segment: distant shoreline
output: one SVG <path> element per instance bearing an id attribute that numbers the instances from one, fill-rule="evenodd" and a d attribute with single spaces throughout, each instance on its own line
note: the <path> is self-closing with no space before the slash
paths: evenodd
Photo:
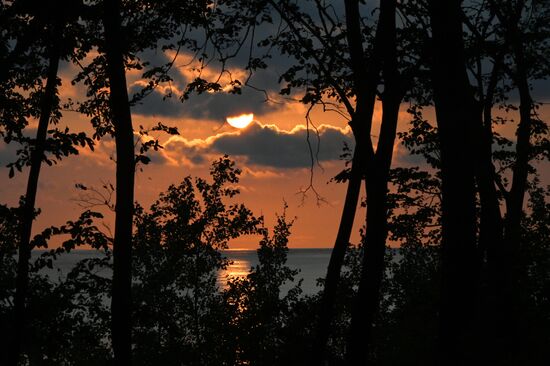
<path id="1" fill-rule="evenodd" d="M 306 247 L 292 248 L 292 247 L 287 249 L 294 251 L 302 251 L 317 250 L 315 251 L 324 250 L 332 250 L 333 248 L 328 247 L 324 247 L 314 248 Z M 228 252 L 251 251 L 255 251 L 259 248 L 230 248 L 226 249 L 222 249 L 221 251 L 224 252 Z M 71 252 L 78 251 L 98 251 L 95 249 L 88 249 L 76 248 L 72 250 L 71 251 Z M 45 249 L 41 248 L 39 249 L 33 249 L 33 251 L 38 252 L 47 252 L 55 248 Z"/>

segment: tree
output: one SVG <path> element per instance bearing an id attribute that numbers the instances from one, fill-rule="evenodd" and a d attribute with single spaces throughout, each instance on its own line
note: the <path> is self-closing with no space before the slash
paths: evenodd
<path id="1" fill-rule="evenodd" d="M 290 344 L 292 324 L 289 320 L 301 290 L 299 285 L 290 288 L 283 297 L 280 287 L 291 282 L 298 271 L 290 269 L 286 264 L 288 249 L 287 245 L 291 227 L 293 222 L 288 220 L 284 211 L 281 216 L 277 216 L 277 223 L 273 229 L 273 234 L 269 235 L 267 228 L 260 227 L 262 238 L 257 251 L 259 264 L 251 269 L 249 274 L 244 278 L 237 278 L 229 280 L 228 287 L 223 294 L 231 315 L 230 325 L 231 333 L 238 341 L 234 362 L 238 364 L 248 363 L 258 365 L 272 365 L 285 364 L 298 361 L 294 357 L 286 354 L 285 350 Z"/>
<path id="2" fill-rule="evenodd" d="M 489 3 L 490 12 L 498 19 L 498 32 L 506 51 L 502 66 L 512 85 L 519 92 L 519 121 L 516 132 L 515 155 L 511 163 L 512 179 L 507 190 L 501 181 L 499 194 L 503 195 L 506 210 L 504 217 L 497 216 L 502 224 L 500 234 L 488 249 L 488 264 L 493 303 L 488 304 L 492 308 L 496 308 L 493 319 L 494 328 L 492 333 L 491 352 L 495 354 L 497 362 L 504 364 L 517 364 L 518 352 L 513 350 L 519 341 L 518 337 L 521 311 L 518 301 L 519 295 L 520 264 L 518 260 L 521 255 L 521 222 L 523 214 L 524 198 L 529 184 L 530 160 L 540 159 L 541 147 L 547 144 L 547 125 L 537 115 L 535 102 L 531 94 L 530 80 L 544 78 L 548 75 L 548 63 L 544 61 L 537 61 L 540 53 L 544 54 L 545 50 L 538 50 L 548 37 L 548 29 L 545 23 L 548 19 L 548 6 L 535 2 L 521 1 L 516 3 L 507 2 L 498 6 L 493 2 Z M 531 20 L 523 15 L 527 11 L 538 15 Z M 497 352 L 498 349 L 506 349 L 508 352 Z"/>
<path id="3" fill-rule="evenodd" d="M 441 2 L 430 1 L 429 6 L 432 35 L 432 75 L 435 105 L 441 154 L 442 198 L 442 288 L 440 314 L 440 326 L 438 363 L 448 365 L 461 365 L 473 362 L 471 354 L 474 348 L 472 343 L 473 331 L 476 315 L 476 295 L 478 280 L 476 241 L 476 224 L 474 170 L 474 161 L 471 149 L 463 149 L 464 144 L 472 143 L 473 122 L 476 117 L 475 101 L 466 70 L 462 29 L 460 1 Z"/>
<path id="4" fill-rule="evenodd" d="M 136 210 L 133 261 L 133 295 L 135 299 L 133 330 L 135 342 L 135 363 L 147 365 L 161 362 L 165 364 L 178 364 L 183 360 L 192 365 L 218 365 L 228 363 L 235 356 L 233 346 L 235 341 L 227 330 L 234 314 L 225 308 L 225 301 L 218 289 L 219 272 L 227 267 L 228 262 L 221 251 L 228 248 L 228 241 L 249 234 L 258 234 L 262 218 L 257 218 L 242 204 L 226 202 L 235 198 L 240 192 L 232 186 L 238 183 L 240 170 L 225 156 L 212 163 L 211 180 L 187 177 L 179 184 L 170 186 L 147 211 L 137 206 Z"/>
<path id="5" fill-rule="evenodd" d="M 132 229 L 134 197 L 134 180 L 135 166 L 133 129 L 125 76 L 124 55 L 125 44 L 121 35 L 121 8 L 120 1 L 114 1 L 104 1 L 105 52 L 110 91 L 110 104 L 114 127 L 114 134 L 116 145 L 116 207 L 115 229 L 113 245 L 113 261 L 112 316 L 112 336 L 114 359 L 117 364 L 131 365 L 131 351 L 131 272 Z"/>
<path id="6" fill-rule="evenodd" d="M 46 153 L 52 153 L 57 159 L 72 154 L 78 154 L 77 145 L 93 147 L 93 142 L 82 133 L 75 134 L 55 129 L 49 130 L 50 122 L 57 123 L 61 116 L 57 92 L 58 80 L 57 76 L 60 59 L 75 57 L 72 48 L 81 28 L 76 24 L 78 3 L 68 5 L 55 2 L 40 5 L 22 1 L 15 2 L 5 9 L 4 15 L 9 26 L 6 35 L 6 41 L 16 38 L 15 46 L 10 48 L 2 61 L 4 65 L 1 76 L 3 82 L 2 97 L 6 103 L 2 109 L 2 132 L 5 142 L 17 141 L 25 146 L 18 152 L 20 156 L 17 161 L 9 164 L 11 178 L 14 174 L 14 168 L 21 170 L 23 166 L 30 165 L 30 170 L 25 195 L 22 202 L 20 218 L 17 279 L 14 300 L 14 309 L 13 336 L 9 350 L 9 363 L 15 365 L 18 361 L 21 343 L 26 321 L 25 308 L 29 278 L 29 261 L 32 248 L 31 241 L 32 226 L 35 215 L 35 204 L 42 161 L 51 165 L 56 159 L 46 158 Z M 35 139 L 28 139 L 22 132 L 28 122 L 28 117 L 38 117 L 38 126 Z M 31 37 L 30 33 L 39 31 L 40 37 Z M 35 49 L 37 50 L 25 59 L 24 54 Z M 72 30 L 67 35 L 61 31 L 66 28 Z M 23 93 L 8 88 L 23 88 Z M 36 90 L 24 95 L 27 88 Z M 28 23 L 23 20 L 26 16 L 30 17 Z M 17 34 L 16 29 L 21 30 L 22 34 Z M 42 87 L 42 77 L 46 85 Z"/>
<path id="7" fill-rule="evenodd" d="M 328 3 L 317 1 L 308 9 L 287 1 L 267 1 L 267 9 L 272 8 L 287 25 L 288 29 L 260 42 L 260 45 L 275 45 L 284 53 L 298 61 L 281 76 L 287 85 L 281 90 L 281 94 L 286 95 L 300 88 L 306 89 L 300 101 L 311 106 L 320 105 L 327 109 L 333 108 L 342 114 L 347 114 L 356 142 L 351 163 L 351 168 L 338 177 L 339 180 L 347 180 L 348 184 L 342 217 L 328 269 L 318 325 L 317 337 L 313 344 L 312 364 L 319 364 L 324 357 L 324 352 L 330 332 L 332 315 L 340 272 L 353 225 L 362 179 L 367 175 L 368 215 L 368 241 L 372 244 L 365 253 L 365 268 L 370 267 L 364 277 L 357 308 L 363 308 L 367 298 L 370 304 L 365 312 L 358 310 L 355 317 L 349 348 L 353 358 L 364 356 L 354 355 L 365 348 L 354 346 L 364 342 L 378 303 L 378 280 L 383 272 L 384 243 L 387 235 L 384 223 L 386 219 L 385 196 L 389 168 L 392 156 L 399 107 L 409 80 L 403 80 L 398 69 L 395 17 L 395 2 L 383 2 L 380 11 L 380 18 L 377 26 L 362 26 L 359 1 L 345 1 L 345 22 L 339 19 L 338 12 Z M 384 93 L 380 93 L 384 111 L 380 137 L 376 151 L 371 138 L 372 119 L 382 73 L 384 83 Z M 272 21 L 272 17 L 263 17 Z"/>
<path id="8" fill-rule="evenodd" d="M 548 38 L 548 30 L 545 25 L 548 15 L 547 6 L 536 2 L 506 2 L 498 5 L 491 1 L 464 8 L 464 21 L 469 35 L 467 67 L 475 83 L 476 101 L 476 113 L 473 132 L 477 157 L 475 161 L 476 184 L 479 194 L 480 206 L 478 250 L 478 266 L 481 270 L 480 290 L 487 289 L 488 294 L 482 294 L 481 316 L 490 319 L 484 333 L 488 340 L 481 355 L 489 363 L 516 364 L 520 317 L 519 292 L 521 245 L 519 229 L 524 206 L 523 199 L 529 184 L 530 161 L 544 159 L 541 154 L 547 139 L 547 126 L 536 113 L 536 104 L 531 95 L 530 80 L 544 78 L 548 73 L 548 65 L 544 56 L 546 50 L 542 45 Z M 519 121 L 516 132 L 517 139 L 515 143 L 500 135 L 494 131 L 493 124 L 508 124 L 515 119 L 514 112 L 519 111 Z M 519 102 L 512 101 L 514 88 L 519 93 Z M 507 170 L 511 176 L 510 185 L 507 181 Z M 525 16 L 526 12 L 538 15 L 533 17 Z M 497 104 L 501 112 L 493 112 Z M 506 151 L 513 146 L 516 152 Z M 502 168 L 496 171 L 495 164 Z M 502 202 L 505 210 L 501 214 Z M 488 60 L 491 66 L 487 67 Z"/>
<path id="9" fill-rule="evenodd" d="M 162 67 L 152 67 L 142 75 L 151 80 L 143 90 L 129 99 L 126 87 L 126 68 L 142 70 L 147 63 L 141 61 L 137 55 L 144 50 L 157 47 L 160 40 L 169 40 L 163 50 L 169 50 L 188 46 L 190 51 L 200 54 L 200 58 L 204 61 L 207 55 L 204 47 L 212 41 L 208 26 L 216 21 L 208 17 L 214 13 L 208 2 L 193 2 L 183 5 L 177 2 L 152 4 L 139 1 L 126 3 L 105 0 L 103 4 L 104 39 L 99 42 L 101 54 L 79 75 L 78 80 L 87 79 L 90 96 L 97 93 L 101 95 L 80 106 L 80 110 L 93 116 L 92 120 L 98 138 L 106 134 L 114 136 L 116 147 L 116 212 L 113 251 L 112 336 L 115 362 L 123 364 L 131 364 L 131 265 L 133 208 L 135 164 L 141 162 L 146 164 L 149 160 L 142 153 L 151 147 L 158 150 L 158 145 L 146 146 L 135 157 L 134 146 L 134 134 L 130 106 L 139 102 L 158 85 L 172 80 L 168 73 L 176 58 Z M 221 90 L 221 85 L 198 78 L 189 83 L 181 99 L 186 100 L 192 91 L 204 92 Z M 201 43 L 180 29 L 181 25 L 193 29 L 201 27 L 205 30 L 206 36 Z M 107 96 L 99 91 L 104 86 L 109 86 L 108 108 L 105 104 Z M 219 44 L 215 42 L 215 51 L 219 53 L 223 44 L 221 40 Z M 93 74 L 96 82 L 89 82 L 89 74 Z M 174 36 L 180 36 L 175 45 L 171 42 Z M 171 133 L 172 129 L 159 127 Z M 102 65 L 107 65 L 104 71 Z"/>

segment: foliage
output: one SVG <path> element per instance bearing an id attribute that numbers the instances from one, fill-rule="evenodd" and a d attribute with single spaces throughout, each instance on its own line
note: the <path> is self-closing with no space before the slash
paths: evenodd
<path id="1" fill-rule="evenodd" d="M 24 346 L 24 358 L 29 364 L 52 365 L 77 364 L 88 365 L 102 364 L 110 357 L 106 342 L 109 328 L 108 319 L 107 292 L 110 280 L 96 273 L 102 268 L 108 268 L 110 252 L 107 247 L 108 240 L 94 224 L 94 220 L 102 216 L 86 210 L 79 218 L 59 227 L 46 228 L 42 233 L 36 235 L 33 240 L 36 246 L 46 248 L 53 238 L 66 237 L 58 248 L 35 253 L 31 266 L 29 296 L 27 302 L 28 320 L 25 325 L 28 342 Z M 10 329 L 15 284 L 16 263 L 15 258 L 19 233 L 18 222 L 20 208 L 10 208 L 0 205 L 0 260 L 2 265 L 0 271 L 0 323 L 3 329 Z M 52 272 L 57 260 L 63 259 L 65 253 L 83 245 L 88 245 L 104 252 L 97 257 L 85 259 L 79 263 L 65 276 L 60 274 L 56 279 Z M 3 344 L 8 344 L 8 332 L 2 331 L 1 336 Z M 82 349 L 90 351 L 83 354 Z"/>
<path id="2" fill-rule="evenodd" d="M 17 230 L 19 224 L 18 220 L 17 209 L 8 207 L 5 205 L 0 205 L 0 324 L 7 324 L 11 317 L 10 310 L 13 305 L 13 299 L 15 287 L 15 280 L 16 264 L 15 256 L 18 241 Z M 0 334 L 0 342 L 7 342 L 7 335 L 3 330 Z"/>
<path id="3" fill-rule="evenodd" d="M 229 311 L 231 315 L 231 336 L 237 340 L 236 359 L 236 364 L 272 365 L 289 364 L 295 362 L 285 350 L 294 341 L 292 317 L 293 308 L 298 301 L 301 290 L 299 284 L 290 288 L 283 297 L 281 293 L 281 287 L 292 281 L 297 272 L 286 266 L 288 238 L 293 221 L 288 222 L 285 212 L 278 218 L 271 237 L 265 227 L 260 228 L 263 237 L 259 244 L 258 254 L 259 264 L 253 268 L 245 278 L 237 278 L 229 280 L 228 287 L 224 292 L 224 298 L 229 307 Z"/>
<path id="4" fill-rule="evenodd" d="M 135 359 L 137 364 L 152 364 L 158 362 L 165 364 L 178 364 L 179 360 L 186 360 L 197 365 L 222 365 L 224 350 L 230 340 L 224 338 L 219 329 L 220 325 L 228 322 L 227 315 L 223 311 L 223 301 L 217 290 L 217 273 L 229 264 L 220 251 L 227 248 L 228 241 L 242 235 L 258 233 L 258 227 L 263 218 L 257 218 L 242 204 L 226 204 L 226 200 L 232 198 L 240 192 L 235 188 L 240 172 L 226 156 L 213 163 L 211 171 L 212 183 L 200 178 L 186 177 L 180 184 L 170 186 L 151 207 L 148 212 L 138 207 L 135 220 L 136 232 L 134 239 L 133 291 L 135 305 L 134 320 L 134 334 L 136 345 Z"/>
<path id="5" fill-rule="evenodd" d="M 187 177 L 179 184 L 170 186 L 148 210 L 136 206 L 134 244 L 133 291 L 134 351 L 136 364 L 162 364 L 219 365 L 302 365 L 307 359 L 321 293 L 304 296 L 299 283 L 293 281 L 297 272 L 286 265 L 288 239 L 293 222 L 287 219 L 285 213 L 278 217 L 272 234 L 243 204 L 232 203 L 239 192 L 236 188 L 240 172 L 226 156 L 212 164 L 211 180 Z M 44 252 L 34 261 L 28 306 L 31 317 L 27 333 L 32 341 L 24 351 L 27 363 L 45 365 L 95 365 L 107 363 L 111 356 L 109 346 L 111 253 L 107 246 L 111 239 L 102 235 L 93 222 L 101 217 L 86 210 L 79 219 L 57 228 L 49 228 L 33 239 L 46 245 L 56 236 L 68 235 L 59 249 Z M 412 359 L 427 363 L 431 361 L 436 330 L 439 281 L 439 179 L 416 168 L 392 170 L 390 198 L 390 239 L 401 244 L 399 249 L 387 248 L 382 302 L 374 330 L 376 338 L 371 357 L 375 365 L 406 364 Z M 544 348 L 548 319 L 548 233 L 548 191 L 535 184 L 530 192 L 530 207 L 524 219 L 524 302 L 526 309 L 526 349 L 545 359 Z M 331 364 L 341 364 L 345 351 L 345 340 L 360 276 L 362 249 L 361 245 L 348 250 L 338 292 L 339 300 L 328 350 Z M 217 282 L 217 273 L 229 264 L 221 251 L 227 247 L 228 240 L 246 234 L 260 234 L 257 264 L 246 277 L 229 279 L 227 285 Z M 11 303 L 15 265 L 12 235 L 17 224 L 17 210 L 0 206 L 0 233 L 2 297 L 0 316 L 4 325 Z M 68 252 L 83 244 L 95 246 L 102 251 L 80 262 L 66 275 L 52 276 L 51 270 Z"/>
<path id="6" fill-rule="evenodd" d="M 550 358 L 550 354 L 546 346 L 550 341 L 548 330 L 550 326 L 550 206 L 550 187 L 541 187 L 537 180 L 529 192 L 529 212 L 523 217 L 522 234 L 522 276 L 521 280 L 522 312 L 523 316 L 521 332 L 525 335 L 521 341 L 520 348 L 523 361 L 535 365 L 544 365 Z"/>
<path id="7" fill-rule="evenodd" d="M 133 292 L 134 360 L 136 364 L 250 365 L 286 365 L 307 363 L 321 294 L 303 296 L 295 272 L 286 265 L 292 220 L 281 214 L 272 233 L 244 205 L 235 203 L 240 172 L 226 156 L 212 164 L 211 180 L 187 177 L 179 184 L 170 186 L 148 210 L 136 204 L 134 225 Z M 188 52 L 199 71 L 177 97 L 184 102 L 194 93 L 223 92 L 239 93 L 248 80 L 235 80 L 226 65 L 250 41 L 246 72 L 267 68 L 274 49 L 291 61 L 279 75 L 280 95 L 350 117 L 357 105 L 342 9 L 327 1 L 130 1 L 122 1 L 125 71 L 136 72 L 146 81 L 129 101 L 131 105 L 141 104 L 146 96 L 173 81 L 171 71 L 180 52 Z M 425 2 L 403 0 L 398 4 L 397 55 L 399 73 L 407 80 L 410 124 L 399 136 L 410 154 L 423 156 L 430 170 L 402 166 L 391 171 L 388 198 L 389 242 L 400 249 L 387 248 L 381 307 L 376 322 L 372 362 L 377 365 L 430 364 L 434 350 L 439 296 L 441 220 L 440 142 L 436 126 L 423 112 L 435 102 L 429 82 L 431 31 Z M 101 24 L 102 1 L 47 1 L 2 1 L 0 11 L 0 136 L 5 143 L 19 143 L 17 160 L 8 165 L 10 177 L 28 165 L 37 141 L 29 136 L 29 127 L 40 115 L 49 59 L 54 55 L 79 70 L 72 78 L 72 84 L 84 84 L 86 100 L 63 100 L 56 94 L 42 161 L 50 165 L 86 147 L 93 150 L 95 140 L 114 134 Z M 29 340 L 24 349 L 26 363 L 34 365 L 104 365 L 111 359 L 110 338 L 111 239 L 95 224 L 102 215 L 86 210 L 75 220 L 58 227 L 47 228 L 33 238 L 32 247 L 45 249 L 32 260 L 25 333 Z M 504 204 L 519 157 L 517 137 L 505 133 L 516 121 L 522 103 L 516 95 L 522 81 L 529 87 L 547 77 L 550 69 L 548 40 L 550 7 L 544 2 L 534 1 L 470 1 L 461 6 L 468 76 L 492 153 L 499 204 Z M 529 202 L 522 215 L 520 263 L 521 275 L 521 350 L 524 363 L 547 364 L 550 321 L 550 222 L 549 189 L 540 186 L 535 164 L 549 159 L 548 125 L 539 115 L 541 105 L 529 100 L 527 168 Z M 0 205 L 0 344 L 7 344 L 14 294 L 20 209 Z M 347 333 L 360 276 L 363 243 L 349 249 L 338 289 L 338 302 L 328 351 L 331 364 L 343 363 Z M 232 279 L 224 286 L 217 282 L 217 274 L 229 264 L 223 253 L 231 239 L 250 234 L 260 235 L 257 264 L 246 277 Z M 139 127 L 137 163 L 148 164 L 150 152 L 162 149 L 160 142 L 149 134 L 153 131 L 177 134 L 177 129 L 160 124 L 150 129 Z M 58 126 L 67 108 L 89 116 L 94 130 L 92 137 Z M 367 59 L 372 59 L 376 7 L 362 7 L 362 45 Z M 97 249 L 96 256 L 79 262 L 68 274 L 51 275 L 68 253 L 84 245 Z M 146 52 L 153 50 L 175 56 L 160 65 L 147 61 Z M 214 64 L 219 67 L 219 77 L 207 80 L 203 69 Z M 337 182 L 348 180 L 348 168 L 335 178 Z M 257 29 L 266 24 L 273 31 L 267 35 Z M 352 150 L 346 146 L 343 157 L 350 160 Z M 56 90 L 64 86 L 58 78 Z M 50 250 L 53 241 L 61 246 Z M 173 97 L 169 90 L 162 97 Z"/>

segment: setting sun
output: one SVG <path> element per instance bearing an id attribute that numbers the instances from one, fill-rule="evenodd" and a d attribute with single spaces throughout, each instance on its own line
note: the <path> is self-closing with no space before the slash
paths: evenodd
<path id="1" fill-rule="evenodd" d="M 226 119 L 227 123 L 233 127 L 241 129 L 247 127 L 253 120 L 254 116 L 251 112 L 250 114 L 244 114 L 237 116 L 231 117 L 227 117 Z"/>

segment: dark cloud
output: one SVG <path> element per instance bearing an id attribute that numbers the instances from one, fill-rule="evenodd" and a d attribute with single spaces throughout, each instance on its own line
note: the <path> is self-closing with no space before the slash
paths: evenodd
<path id="1" fill-rule="evenodd" d="M 164 52 L 160 48 L 148 49 L 144 51 L 140 52 L 139 57 L 143 62 L 147 62 L 149 64 L 144 71 L 150 70 L 155 67 L 161 67 L 165 66 L 175 60 L 171 58 Z M 178 71 L 177 65 L 174 64 L 167 73 L 173 80 L 175 84 L 180 85 L 185 85 L 188 81 L 182 73 Z"/>
<path id="2" fill-rule="evenodd" d="M 191 95 L 190 99 L 181 104 L 178 98 L 190 80 L 186 80 L 184 74 L 191 77 L 183 72 L 178 72 L 189 66 L 183 66 L 178 60 L 169 74 L 174 78 L 174 88 L 180 91 L 171 98 L 163 100 L 164 92 L 157 90 L 132 109 L 136 113 L 146 116 L 173 117 L 218 120 L 223 120 L 228 116 L 247 112 L 258 114 L 269 112 L 274 112 L 279 108 L 280 104 L 265 102 L 266 96 L 263 91 L 273 98 L 278 98 L 281 87 L 279 80 L 280 75 L 297 62 L 293 57 L 283 53 L 277 48 L 258 46 L 259 41 L 273 36 L 280 32 L 279 25 L 280 17 L 272 8 L 273 23 L 263 22 L 254 29 L 254 39 L 228 60 L 224 66 L 229 70 L 236 69 L 245 71 L 250 57 L 260 57 L 269 54 L 265 61 L 267 65 L 267 69 L 255 70 L 248 83 L 252 86 L 262 89 L 262 91 L 243 86 L 242 95 L 235 95 L 224 93 L 204 93 L 200 95 Z M 141 59 L 150 61 L 152 66 L 158 66 L 170 61 L 166 54 L 157 50 L 148 50 L 139 55 Z M 299 2 L 300 9 L 311 15 L 313 20 L 319 22 L 316 2 L 310 1 Z M 340 19 L 344 19 L 344 8 L 342 2 L 331 2 L 330 13 Z M 221 69 L 221 65 L 216 57 L 208 57 L 208 70 L 215 72 Z M 360 9 L 365 14 L 370 12 L 377 6 L 377 2 L 370 3 L 366 6 L 362 5 Z M 191 31 L 190 35 L 200 40 L 204 36 L 201 31 Z M 133 93 L 139 92 L 139 87 L 133 86 L 129 92 Z M 174 43 L 178 40 L 174 38 L 167 43 Z M 231 49 L 225 52 L 232 53 L 236 50 Z M 181 56 L 188 51 L 183 49 Z M 248 44 L 253 45 L 251 49 Z"/>
<path id="3" fill-rule="evenodd" d="M 423 155 L 419 154 L 413 154 L 405 147 L 398 142 L 396 142 L 400 144 L 397 147 L 397 152 L 394 157 L 392 165 L 394 166 L 398 166 L 402 165 L 407 166 L 423 166 L 427 165 L 426 159 Z"/>
<path id="4" fill-rule="evenodd" d="M 147 116 L 179 117 L 183 116 L 183 108 L 182 103 L 178 100 L 177 95 L 170 97 L 165 97 L 165 94 L 159 90 L 154 90 L 137 104 L 132 107 L 132 112 L 140 115 Z M 131 96 L 140 92 L 143 87 L 139 85 L 134 85 L 129 88 L 129 95 Z"/>
<path id="5" fill-rule="evenodd" d="M 307 167 L 311 165 L 311 153 L 308 145 L 307 130 L 303 128 L 297 128 L 290 132 L 278 130 L 275 126 L 255 124 L 239 133 L 232 135 L 222 135 L 215 139 L 211 144 L 212 149 L 220 153 L 247 157 L 248 163 L 279 168 L 296 168 Z M 314 130 L 309 132 L 309 140 L 313 153 L 320 162 L 338 159 L 342 151 L 344 142 L 351 144 L 352 136 L 335 127 L 323 126 L 319 130 L 319 140 Z"/>
<path id="6" fill-rule="evenodd" d="M 265 94 L 249 89 L 244 89 L 241 95 L 236 95 L 225 93 L 204 93 L 200 95 L 192 95 L 189 100 L 185 101 L 183 105 L 185 115 L 194 118 L 218 120 L 223 120 L 228 116 L 236 115 L 246 113 L 262 114 L 279 108 L 280 106 L 265 101 Z"/>
<path id="7" fill-rule="evenodd" d="M 240 95 L 229 94 L 224 92 L 214 93 L 205 93 L 198 95 L 191 95 L 189 99 L 183 102 L 179 100 L 177 93 L 174 93 L 172 97 L 166 97 L 160 89 L 154 91 L 143 99 L 140 103 L 132 107 L 132 111 L 137 114 L 145 116 L 186 117 L 197 119 L 224 120 L 228 116 L 236 115 L 246 113 L 262 114 L 268 112 L 274 111 L 282 106 L 272 103 L 266 101 L 265 94 L 246 87 Z M 142 89 L 139 85 L 135 85 L 129 88 L 130 95 L 137 93 Z"/>
<path id="8" fill-rule="evenodd" d="M 302 168 L 311 166 L 311 154 L 308 145 L 307 130 L 302 126 L 289 131 L 283 131 L 272 125 L 262 125 L 256 122 L 247 128 L 235 133 L 228 133 L 217 135 L 199 143 L 180 139 L 174 140 L 166 145 L 166 152 L 175 156 L 183 156 L 192 161 L 196 161 L 206 153 L 223 154 L 234 156 L 244 157 L 249 164 L 278 168 Z M 338 160 L 345 142 L 353 146 L 353 137 L 349 131 L 326 125 L 322 125 L 319 129 L 318 138 L 315 131 L 310 130 L 309 137 L 311 148 L 316 159 L 320 162 Z"/>
<path id="9" fill-rule="evenodd" d="M 150 159 L 150 163 L 153 164 L 164 164 L 169 163 L 169 159 L 164 154 L 160 153 L 157 151 L 153 151 L 146 154 L 145 155 L 146 157 Z"/>
<path id="10" fill-rule="evenodd" d="M 0 167 L 4 167 L 8 164 L 13 162 L 17 160 L 17 150 L 21 148 L 21 145 L 20 145 L 16 143 L 5 144 L 4 142 L 0 142 Z"/>
<path id="11" fill-rule="evenodd" d="M 537 80 L 532 83 L 533 89 L 533 99 L 538 102 L 549 102 L 550 100 L 550 80 Z"/>

